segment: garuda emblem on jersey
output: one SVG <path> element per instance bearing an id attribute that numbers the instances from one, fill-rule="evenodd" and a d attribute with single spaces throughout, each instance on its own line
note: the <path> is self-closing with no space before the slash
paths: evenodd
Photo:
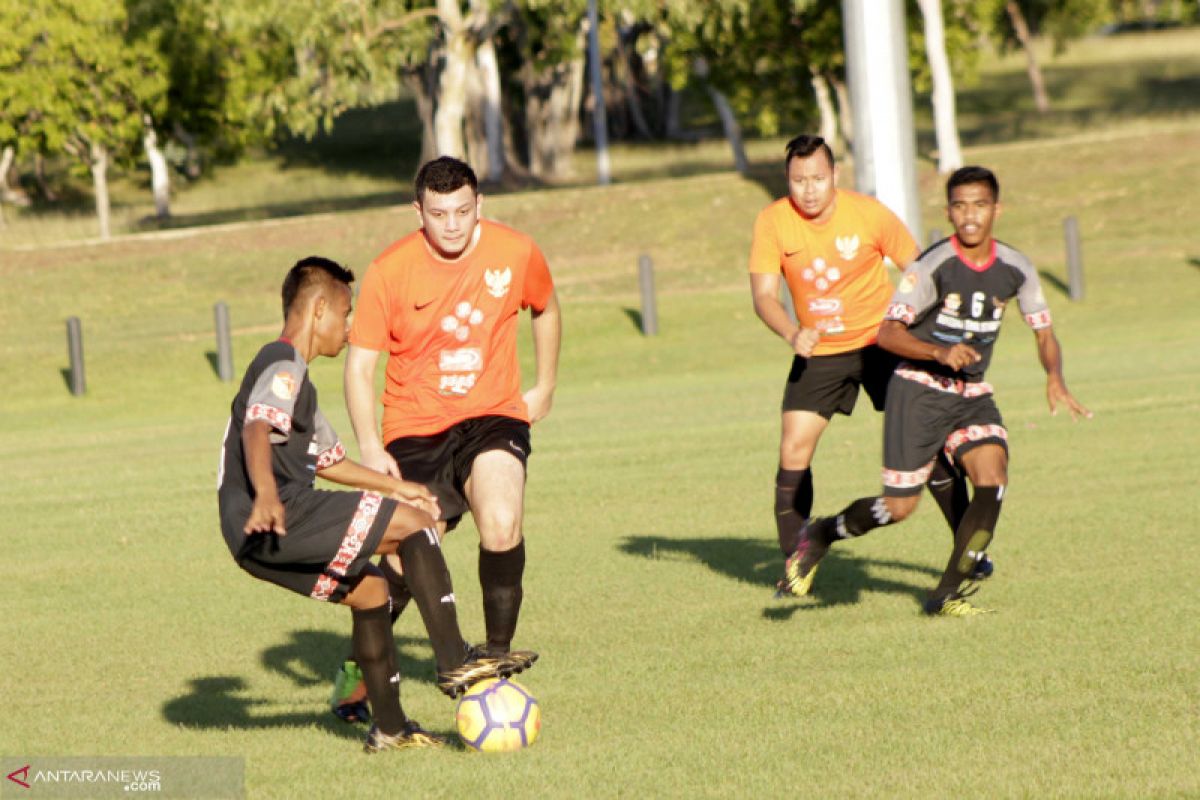
<path id="1" fill-rule="evenodd" d="M 835 242 L 836 248 L 843 259 L 848 260 L 852 260 L 857 254 L 860 244 L 860 238 L 856 235 L 850 236 L 840 236 L 836 237 Z"/>
<path id="2" fill-rule="evenodd" d="M 502 271 L 489 269 L 485 270 L 485 279 L 488 293 L 494 297 L 499 298 L 503 297 L 509 290 L 512 280 L 511 268 L 505 267 Z"/>

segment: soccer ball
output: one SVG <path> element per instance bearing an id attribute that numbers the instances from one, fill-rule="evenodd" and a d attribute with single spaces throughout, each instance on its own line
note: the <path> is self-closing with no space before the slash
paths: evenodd
<path id="1" fill-rule="evenodd" d="M 508 679 L 491 678 L 474 684 L 458 703 L 456 713 L 457 729 L 464 743 L 473 750 L 484 752 L 510 752 L 532 745 L 541 730 L 541 714 L 538 702 L 522 685 Z"/>

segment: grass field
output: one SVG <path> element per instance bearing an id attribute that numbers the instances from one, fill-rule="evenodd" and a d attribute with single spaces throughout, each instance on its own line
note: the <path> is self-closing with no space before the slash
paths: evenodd
<path id="1" fill-rule="evenodd" d="M 511 757 L 419 752 L 365 758 L 358 753 L 362 731 L 339 723 L 324 709 L 329 677 L 348 646 L 348 615 L 256 582 L 235 569 L 218 534 L 214 491 L 217 454 L 233 389 L 213 375 L 212 303 L 230 303 L 237 370 L 279 329 L 278 281 L 296 257 L 319 251 L 360 268 L 412 223 L 405 208 L 386 207 L 96 246 L 0 252 L 0 370 L 6 438 L 0 494 L 8 570 L 2 597 L 0 684 L 8 712 L 0 753 L 15 755 L 221 755 L 245 758 L 247 795 L 636 797 L 1200 797 L 1200 630 L 1197 592 L 1200 377 L 1200 243 L 1195 236 L 1200 129 L 1138 119 L 1068 137 L 972 147 L 967 156 L 998 170 L 1007 207 L 997 233 L 1029 254 L 1043 271 L 1072 391 L 1097 414 L 1086 424 L 1048 416 L 1032 337 L 1013 316 L 989 373 L 1011 434 L 1011 489 L 993 549 L 998 571 L 978 598 L 999 613 L 971 620 L 925 620 L 917 604 L 942 568 L 950 541 L 931 505 L 904 524 L 832 551 L 809 602 L 771 599 L 780 568 L 770 510 L 785 350 L 752 315 L 743 268 L 752 218 L 776 187 L 766 166 L 751 179 L 714 173 L 487 198 L 486 213 L 535 234 L 555 269 L 567 327 L 555 412 L 536 428 L 528 498 L 526 604 L 517 641 L 544 654 L 525 681 L 542 703 L 546 728 L 534 749 Z M 863 409 L 829 428 L 816 461 L 818 514 L 878 488 L 879 418 Z M 435 730 L 450 732 L 453 708 L 432 686 L 433 662 L 415 613 L 398 625 L 406 710 Z M 481 637 L 474 530 L 468 523 L 446 543 L 466 633 Z M 1070 213 L 1081 220 L 1087 280 L 1084 302 L 1066 300 L 1060 219 Z M 637 332 L 637 256 L 655 258 L 661 334 L 648 340 Z M 83 320 L 89 393 L 79 399 L 66 392 L 65 318 Z M 351 438 L 340 395 L 340 362 L 324 361 L 313 372 L 331 421 Z M 945 228 L 936 178 L 922 173 L 927 226 Z"/>

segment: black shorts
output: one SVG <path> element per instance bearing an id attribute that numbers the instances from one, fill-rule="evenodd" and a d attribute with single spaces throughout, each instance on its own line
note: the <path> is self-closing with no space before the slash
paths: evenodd
<path id="1" fill-rule="evenodd" d="M 500 450 L 510 453 L 525 466 L 532 449 L 529 423 L 503 416 L 485 416 L 464 420 L 434 435 L 401 437 L 387 443 L 386 450 L 395 459 L 404 479 L 424 484 L 438 498 L 442 519 L 446 521 L 448 530 L 454 528 L 468 509 L 465 493 L 465 484 L 470 475 L 475 457 L 487 451 Z"/>
<path id="2" fill-rule="evenodd" d="M 989 386 L 941 380 L 921 373 L 922 382 L 902 376 L 910 371 L 903 369 L 893 377 L 888 393 L 884 420 L 883 492 L 885 496 L 911 496 L 919 494 L 929 475 L 939 450 L 943 450 L 951 463 L 958 462 L 965 453 L 982 444 L 999 444 L 1007 450 L 1007 433 Z"/>
<path id="3" fill-rule="evenodd" d="M 379 546 L 398 503 L 375 492 L 334 491 L 307 489 L 284 501 L 286 534 L 260 533 L 247 536 L 241 530 L 252 508 L 249 497 L 222 498 L 221 510 L 223 532 L 238 565 L 253 576 L 318 600 L 340 602 Z"/>
<path id="4" fill-rule="evenodd" d="M 782 405 L 782 411 L 808 411 L 818 414 L 828 420 L 836 413 L 851 415 L 856 402 L 860 386 L 866 391 L 876 410 L 883 410 L 890 377 L 899 358 L 873 344 L 858 350 L 834 355 L 805 358 L 795 355 L 787 380 Z"/>

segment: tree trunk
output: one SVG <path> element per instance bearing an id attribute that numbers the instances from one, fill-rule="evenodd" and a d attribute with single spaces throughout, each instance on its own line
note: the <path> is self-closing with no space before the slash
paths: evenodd
<path id="1" fill-rule="evenodd" d="M 665 137 L 669 140 L 678 140 L 683 138 L 683 133 L 681 119 L 682 92 L 676 91 L 668 84 L 665 89 L 666 95 L 665 121 L 664 128 Z"/>
<path id="2" fill-rule="evenodd" d="M 436 58 L 432 51 L 427 63 L 404 75 L 404 81 L 414 96 L 422 129 L 419 163 L 423 164 L 436 157 L 436 135 L 434 123 L 434 94 L 432 87 L 436 86 Z"/>
<path id="3" fill-rule="evenodd" d="M 1017 0 L 1006 0 L 1005 7 L 1016 36 L 1026 56 L 1027 71 L 1032 87 L 1036 107 L 1039 113 L 1046 113 L 1050 106 L 1046 92 L 1042 73 L 1034 51 L 1032 39 L 1025 19 Z"/>
<path id="4" fill-rule="evenodd" d="M 169 174 L 167 162 L 162 150 L 158 144 L 157 134 L 152 119 L 149 115 L 144 115 L 143 120 L 145 128 L 143 139 L 143 143 L 151 170 L 151 184 L 155 207 L 156 219 L 163 220 L 169 218 L 170 214 L 169 202 Z"/>
<path id="5" fill-rule="evenodd" d="M 644 140 L 652 140 L 654 136 L 642 107 L 640 89 L 635 71 L 634 59 L 630 51 L 630 38 L 636 36 L 636 30 L 628 29 L 618 29 L 616 60 L 630 121 L 637 137 Z"/>
<path id="6" fill-rule="evenodd" d="M 832 75 L 828 78 L 833 87 L 837 105 L 838 118 L 840 123 L 840 129 L 844 144 L 843 152 L 850 153 L 852 149 L 854 136 L 853 111 L 846 82 Z"/>
<path id="7" fill-rule="evenodd" d="M 505 157 L 500 73 L 493 39 L 489 38 L 480 43 L 476 53 L 476 64 L 482 90 L 481 101 L 487 157 L 487 179 L 494 182 L 502 180 L 505 169 Z"/>
<path id="8" fill-rule="evenodd" d="M 110 239 L 110 201 L 107 182 L 108 154 L 107 149 L 101 144 L 93 142 L 90 147 L 90 168 L 92 176 L 100 239 Z"/>
<path id="9" fill-rule="evenodd" d="M 744 174 L 748 171 L 749 166 L 745 152 L 739 123 L 727 98 L 714 86 L 707 80 L 710 72 L 706 59 L 697 58 L 693 65 L 693 71 L 704 83 L 707 91 L 721 120 L 725 135 L 731 147 L 735 168 L 739 173 Z"/>
<path id="10" fill-rule="evenodd" d="M 199 178 L 203 170 L 200 153 L 195 137 L 175 120 L 172 131 L 174 137 L 184 144 L 186 151 L 184 170 L 187 177 L 193 180 Z"/>
<path id="11" fill-rule="evenodd" d="M 832 99 L 828 82 L 815 66 L 810 68 L 811 74 L 811 82 L 818 108 L 820 121 L 819 134 L 831 148 L 836 148 L 838 128 L 836 113 Z"/>
<path id="12" fill-rule="evenodd" d="M 49 184 L 46 177 L 45 170 L 45 158 L 41 152 L 37 152 L 34 157 L 35 177 L 38 186 L 44 200 L 50 203 L 57 202 L 59 198 L 57 194 Z"/>
<path id="13" fill-rule="evenodd" d="M 584 61 L 583 31 L 582 24 L 577 36 L 575 55 L 569 62 L 557 64 L 539 72 L 528 62 L 522 69 L 522 79 L 526 98 L 525 117 L 528 141 L 530 175 L 543 180 L 555 180 L 569 177 L 572 172 L 571 157 L 579 136 L 579 112 L 583 97 Z"/>
<path id="14" fill-rule="evenodd" d="M 963 162 L 961 145 L 957 129 L 954 86 L 950 66 L 945 47 L 944 23 L 941 0 L 919 0 L 924 22 L 926 51 L 931 71 L 932 83 L 932 100 L 938 155 L 938 174 L 946 174 L 962 166 Z"/>
<path id="15" fill-rule="evenodd" d="M 466 151 L 463 129 L 466 111 L 468 67 L 473 59 L 467 36 L 461 30 L 457 32 L 446 31 L 447 38 L 444 55 L 444 62 L 439 79 L 434 116 L 434 122 L 437 156 L 447 155 L 461 159 L 466 157 Z"/>

